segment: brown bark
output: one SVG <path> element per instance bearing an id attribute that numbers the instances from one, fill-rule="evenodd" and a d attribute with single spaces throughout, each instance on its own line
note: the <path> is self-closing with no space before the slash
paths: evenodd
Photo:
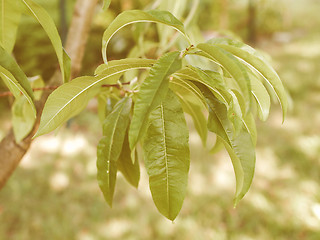
<path id="1" fill-rule="evenodd" d="M 99 0 L 77 0 L 74 11 L 70 28 L 67 39 L 66 50 L 70 57 L 72 62 L 71 71 L 71 76 L 73 77 L 77 75 L 80 70 L 86 43 L 88 37 L 93 14 L 98 1 Z M 45 91 L 40 100 L 36 103 L 37 115 L 36 122 L 30 134 L 23 140 L 19 143 L 16 143 L 12 129 L 9 132 L 0 143 L 0 189 L 4 186 L 8 179 L 14 171 L 25 154 L 28 150 L 32 142 L 32 137 L 38 129 L 41 114 L 46 100 L 50 93 L 50 92 Z M 57 70 L 50 80 L 49 86 L 57 85 L 61 83 L 61 73 Z"/>

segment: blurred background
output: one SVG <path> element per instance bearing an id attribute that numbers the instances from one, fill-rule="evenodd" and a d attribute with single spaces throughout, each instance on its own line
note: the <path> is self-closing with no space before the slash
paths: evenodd
<path id="1" fill-rule="evenodd" d="M 315 240 L 320 239 L 320 61 L 320 0 L 200 0 L 198 12 L 194 18 L 204 37 L 224 34 L 237 36 L 247 43 L 271 55 L 273 65 L 279 74 L 291 97 L 291 110 L 283 125 L 279 105 L 273 105 L 268 122 L 257 121 L 258 135 L 256 172 L 251 189 L 237 207 L 233 209 L 233 197 L 235 186 L 233 168 L 226 152 L 210 155 L 208 149 L 203 148 L 200 140 L 190 123 L 191 164 L 188 191 L 180 214 L 173 223 L 161 216 L 154 205 L 148 187 L 148 179 L 144 168 L 141 169 L 141 179 L 138 190 L 133 188 L 119 174 L 112 210 L 105 202 L 96 181 L 96 146 L 101 136 L 100 124 L 96 112 L 95 102 L 91 102 L 86 110 L 59 131 L 58 135 L 48 134 L 35 140 L 30 150 L 5 187 L 0 192 L 0 239 L 8 240 L 33 239 L 71 239 L 84 240 L 107 239 L 165 239 L 190 240 L 196 239 L 239 240 L 300 239 Z M 44 80 L 48 80 L 57 66 L 57 61 L 49 40 L 39 25 L 30 18 L 24 17 L 20 27 L 14 53 L 16 59 L 28 76 L 42 75 Z M 121 12 L 128 9 L 142 9 L 154 1 L 140 0 L 113 0 L 109 10 L 104 12 L 98 7 L 83 64 L 82 74 L 93 74 L 94 69 L 101 63 L 101 36 L 108 24 Z M 37 0 L 54 19 L 64 39 L 72 14 L 74 0 Z M 135 43 L 131 28 L 125 28 L 115 35 L 116 41 L 110 44 L 109 54 L 112 59 L 119 59 L 127 56 Z M 10 126 L 10 105 L 14 99 L 0 97 L 0 140 Z M 187 12 L 193 9 L 191 4 L 185 7 Z M 0 91 L 6 90 L 0 80 Z"/>

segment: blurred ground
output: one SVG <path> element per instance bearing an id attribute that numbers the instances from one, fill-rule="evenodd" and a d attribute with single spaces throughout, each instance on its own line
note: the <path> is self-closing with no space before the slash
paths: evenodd
<path id="1" fill-rule="evenodd" d="M 61 129 L 58 135 L 47 135 L 35 140 L 31 149 L 4 189 L 0 193 L 0 239 L 17 240 L 31 239 L 36 240 L 48 239 L 57 240 L 63 239 L 72 240 L 120 239 L 137 240 L 141 239 L 204 240 L 210 239 L 223 240 L 268 240 L 272 239 L 287 240 L 320 240 L 320 167 L 319 163 L 320 149 L 320 69 L 320 31 L 316 29 L 306 32 L 302 29 L 297 32 L 276 33 L 272 39 L 261 41 L 258 46 L 270 54 L 275 67 L 291 95 L 293 108 L 283 126 L 279 106 L 273 106 L 270 117 L 266 123 L 258 122 L 258 138 L 256 174 L 250 191 L 234 210 L 232 201 L 235 188 L 233 169 L 226 153 L 222 152 L 212 156 L 202 147 L 195 132 L 190 132 L 191 154 L 191 163 L 188 193 L 181 212 L 173 224 L 158 213 L 149 193 L 146 171 L 142 168 L 142 177 L 138 190 L 132 188 L 119 174 L 113 209 L 108 208 L 98 187 L 95 174 L 96 145 L 101 135 L 97 117 L 90 111 L 85 112 L 72 121 L 68 129 Z"/>

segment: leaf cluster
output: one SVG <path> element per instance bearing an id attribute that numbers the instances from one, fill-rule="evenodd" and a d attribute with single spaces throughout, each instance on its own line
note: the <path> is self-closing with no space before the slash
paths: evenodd
<path id="1" fill-rule="evenodd" d="M 151 9 L 146 11 L 138 10 L 130 10 L 119 14 L 104 32 L 102 42 L 102 55 L 104 63 L 98 66 L 93 76 L 82 76 L 69 81 L 69 60 L 62 47 L 61 41 L 52 20 L 42 8 L 31 0 L 3 0 L 0 5 L 1 9 L 10 14 L 1 14 L 0 49 L 0 76 L 16 98 L 14 109 L 17 141 L 23 139 L 32 127 L 34 119 L 30 112 L 35 113 L 34 97 L 30 82 L 11 55 L 15 34 L 18 24 L 17 17 L 24 13 L 34 16 L 43 27 L 53 44 L 65 82 L 50 95 L 43 109 L 39 128 L 35 137 L 51 132 L 82 111 L 90 99 L 96 97 L 98 101 L 98 114 L 102 124 L 103 135 L 97 147 L 97 177 L 99 186 L 108 204 L 112 206 L 118 170 L 134 187 L 138 187 L 140 175 L 139 162 L 143 159 L 149 178 L 149 184 L 154 202 L 160 213 L 169 219 L 174 220 L 180 211 L 187 191 L 188 175 L 190 164 L 189 133 L 184 114 L 190 115 L 204 147 L 207 143 L 207 133 L 211 132 L 218 136 L 211 152 L 225 148 L 229 154 L 235 172 L 236 186 L 234 201 L 235 205 L 242 199 L 251 186 L 255 167 L 255 148 L 257 137 L 255 122 L 256 114 L 263 122 L 268 118 L 270 106 L 270 97 L 276 96 L 281 104 L 284 119 L 287 111 L 287 100 L 285 91 L 280 79 L 269 63 L 258 51 L 239 41 L 225 38 L 216 38 L 202 43 L 187 35 L 185 26 L 189 24 L 194 13 L 190 13 L 184 24 L 168 11 Z M 107 61 L 107 48 L 111 38 L 122 28 L 130 24 L 151 22 L 159 24 L 159 58 L 151 59 L 141 58 L 144 54 L 138 51 L 137 56 L 118 60 Z M 184 39 L 175 36 L 170 38 L 171 28 L 178 32 Z M 180 46 L 187 45 L 185 49 L 178 51 L 173 47 L 176 43 Z M 145 49 L 151 49 L 156 45 L 148 43 Z M 143 151 L 143 157 L 138 154 L 139 146 Z M 40 78 L 32 84 L 42 84 Z M 104 1 L 106 8 L 111 1 Z M 18 125 L 27 119 L 25 125 Z M 140 38 L 139 44 L 143 43 Z"/>

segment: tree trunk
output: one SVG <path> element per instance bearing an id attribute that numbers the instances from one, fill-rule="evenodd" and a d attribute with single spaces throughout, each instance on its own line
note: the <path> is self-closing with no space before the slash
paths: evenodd
<path id="1" fill-rule="evenodd" d="M 83 58 L 86 42 L 88 37 L 94 11 L 97 4 L 98 0 L 77 0 L 74 11 L 67 39 L 66 50 L 70 57 L 72 65 L 71 68 L 71 78 L 77 76 L 81 68 L 81 63 Z M 14 171 L 25 154 L 28 150 L 32 142 L 32 138 L 38 128 L 42 111 L 46 100 L 50 93 L 51 92 L 44 92 L 40 100 L 36 103 L 37 115 L 36 122 L 30 134 L 23 140 L 19 143 L 16 143 L 14 135 L 11 129 L 0 143 L 0 190 L 4 186 L 8 179 Z M 61 74 L 59 70 L 57 70 L 51 79 L 49 85 L 57 85 L 61 84 Z"/>

